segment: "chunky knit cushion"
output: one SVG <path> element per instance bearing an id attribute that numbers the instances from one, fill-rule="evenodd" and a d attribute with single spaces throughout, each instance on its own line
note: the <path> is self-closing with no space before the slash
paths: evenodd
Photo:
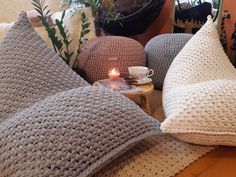
<path id="1" fill-rule="evenodd" d="M 153 38 L 147 43 L 145 47 L 145 51 L 147 55 L 147 63 L 148 67 L 154 69 L 155 73 L 152 77 L 153 85 L 154 83 L 155 88 L 160 89 L 162 89 L 165 77 L 168 70 L 173 60 L 180 51 L 189 40 L 192 36 L 192 34 L 181 33 L 177 34 L 178 33 L 174 34 L 167 34 L 159 35 Z"/>
<path id="2" fill-rule="evenodd" d="M 146 61 L 146 57 L 143 46 L 135 40 L 126 37 L 116 36 L 107 36 L 103 37 L 99 37 L 89 41 L 84 45 L 82 50 L 79 56 L 79 67 L 84 70 L 87 78 L 85 79 L 91 84 L 99 80 L 108 78 L 108 71 L 113 68 L 118 68 L 120 72 L 122 77 L 129 76 L 128 67 L 133 66 L 144 66 Z"/>
<path id="3" fill-rule="evenodd" d="M 88 86 L 57 93 L 56 95 L 48 97 L 26 109 L 1 123 L 0 130 L 0 171 L 3 176 L 12 177 L 35 177 L 40 176 L 47 177 L 81 177 L 90 176 L 99 170 L 100 168 L 125 151 L 135 143 L 149 136 L 159 134 L 159 123 L 145 113 L 134 103 L 124 96 L 117 93 L 112 93 L 106 89 L 97 87 Z"/>
<path id="4" fill-rule="evenodd" d="M 19 20 L 11 29 L 4 40 L 0 45 L 0 122 L 20 110 L 27 107 L 33 103 L 44 98 L 49 95 L 57 93 L 58 91 L 62 91 L 81 86 L 89 85 L 83 79 L 70 69 L 58 55 L 44 43 L 31 26 L 24 11 L 20 15 Z"/>
<path id="5" fill-rule="evenodd" d="M 181 52 L 177 55 L 169 69 L 165 80 L 163 92 L 163 105 L 167 119 L 161 124 L 161 130 L 165 133 L 170 133 L 182 140 L 193 143 L 208 145 L 227 145 L 236 146 L 236 70 L 231 64 L 220 43 L 218 35 L 212 19 L 210 17 L 206 23 L 201 29 L 185 46 Z"/>

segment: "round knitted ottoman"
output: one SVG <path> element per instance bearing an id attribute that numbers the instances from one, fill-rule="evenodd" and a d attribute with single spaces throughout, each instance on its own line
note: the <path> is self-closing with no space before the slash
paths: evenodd
<path id="1" fill-rule="evenodd" d="M 105 37 L 99 37 L 95 39 L 89 41 L 84 45 L 82 50 L 79 56 L 79 68 L 85 72 L 85 78 L 90 84 L 98 80 L 108 78 L 108 71 L 113 68 L 119 69 L 121 76 L 128 75 L 128 66 L 144 66 L 146 62 L 146 57 L 143 46 L 138 42 L 132 39 L 124 37 L 116 36 L 107 36 Z"/>
<path id="2" fill-rule="evenodd" d="M 181 33 L 177 33 L 175 34 L 165 34 L 157 36 L 153 38 L 147 43 L 145 47 L 145 51 L 147 54 L 147 65 L 155 71 L 155 73 L 152 78 L 155 88 L 162 90 L 164 80 L 168 69 L 176 55 L 177 55 L 184 46 L 193 35 L 191 34 Z"/>

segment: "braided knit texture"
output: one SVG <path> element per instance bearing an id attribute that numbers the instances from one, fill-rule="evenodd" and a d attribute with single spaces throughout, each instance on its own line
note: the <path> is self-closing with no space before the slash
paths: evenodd
<path id="1" fill-rule="evenodd" d="M 147 63 L 148 67 L 153 69 L 156 73 L 152 76 L 152 80 L 155 87 L 156 88 L 161 90 L 163 86 L 164 80 L 167 72 L 173 60 L 180 51 L 193 35 L 192 34 L 178 33 L 180 34 L 174 33 L 176 34 L 167 34 L 159 35 L 153 38 L 147 43 L 145 47 L 145 51 L 147 55 Z"/>
<path id="2" fill-rule="evenodd" d="M 35 102 L 55 93 L 77 87 L 89 85 L 86 81 L 85 81 L 67 66 L 65 62 L 51 49 L 45 43 L 37 34 L 31 26 L 26 15 L 26 13 L 22 12 L 17 23 L 13 26 L 3 41 L 0 45 L 0 118 L 0 122 L 10 116 Z"/>
<path id="3" fill-rule="evenodd" d="M 117 93 L 113 93 L 103 88 L 89 86 L 58 93 L 45 99 L 18 113 L 0 124 L 0 171 L 4 176 L 13 177 L 32 177 L 41 176 L 56 177 L 60 176 L 69 177 L 83 177 L 91 175 L 126 150 L 135 143 L 149 136 L 159 134 L 159 123 L 145 113 L 134 103 L 124 96 Z"/>
<path id="4" fill-rule="evenodd" d="M 104 37 L 99 37 L 89 41 L 85 44 L 79 56 L 79 64 L 81 68 L 85 71 L 87 76 L 86 80 L 90 83 L 94 83 L 94 82 L 108 77 L 108 71 L 114 67 L 119 69 L 121 76 L 125 76 L 129 75 L 128 70 L 128 66 L 144 66 L 146 62 L 146 57 L 143 46 L 138 42 L 132 39 L 126 37 L 116 36 L 108 36 Z"/>
<path id="5" fill-rule="evenodd" d="M 163 105 L 167 119 L 162 123 L 161 128 L 164 133 L 170 133 L 182 140 L 193 143 L 208 145 L 223 145 L 236 146 L 236 70 L 233 66 L 224 52 L 219 40 L 219 37 L 213 22 L 211 18 L 209 17 L 207 22 L 199 31 L 185 46 L 175 59 L 169 69 L 165 80 L 163 92 Z"/>

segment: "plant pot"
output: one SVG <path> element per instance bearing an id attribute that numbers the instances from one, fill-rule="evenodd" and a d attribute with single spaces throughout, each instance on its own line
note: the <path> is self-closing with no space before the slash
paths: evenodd
<path id="1" fill-rule="evenodd" d="M 110 21 L 108 22 L 107 18 L 104 18 L 100 17 L 96 22 L 103 30 L 112 35 L 127 36 L 135 35 L 139 34 L 144 33 L 160 13 L 162 7 L 164 3 L 164 0 L 150 0 L 147 4 L 137 11 L 136 12 L 129 15 L 123 17 L 122 16 L 118 23 L 118 21 Z"/>

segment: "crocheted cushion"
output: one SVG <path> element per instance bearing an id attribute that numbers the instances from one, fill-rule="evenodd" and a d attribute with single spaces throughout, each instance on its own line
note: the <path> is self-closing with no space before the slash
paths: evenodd
<path id="1" fill-rule="evenodd" d="M 179 34 L 175 33 L 177 34 L 167 34 L 159 35 L 153 38 L 146 44 L 145 49 L 146 54 L 147 52 L 148 67 L 154 69 L 155 73 L 152 77 L 153 85 L 154 83 L 155 88 L 160 89 L 162 89 L 164 81 L 167 71 L 169 68 L 173 60 L 180 51 L 193 35 L 192 34 L 180 33 Z"/>
<path id="2" fill-rule="evenodd" d="M 86 81 L 85 81 L 68 67 L 64 61 L 51 49 L 44 43 L 31 26 L 24 11 L 20 15 L 19 20 L 11 29 L 4 40 L 0 45 L 0 122 L 20 110 L 27 107 L 33 103 L 55 93 L 77 87 L 88 85 Z"/>
<path id="3" fill-rule="evenodd" d="M 70 35 L 70 39 L 73 39 L 70 44 L 69 47 L 70 52 L 77 51 L 78 47 L 79 39 L 82 28 L 81 21 L 81 15 L 80 15 L 82 12 L 85 13 L 89 23 L 90 23 L 90 27 L 89 28 L 90 32 L 89 33 L 85 35 L 85 38 L 89 40 L 95 38 L 96 36 L 95 31 L 94 22 L 91 9 L 89 8 L 81 8 L 78 13 L 73 14 L 71 13 L 71 9 L 67 9 L 65 15 L 63 22 L 66 26 L 69 31 Z M 34 27 L 34 29 L 42 39 L 46 42 L 49 47 L 53 48 L 51 40 L 48 36 L 48 34 L 46 31 L 44 26 L 39 22 L 36 25 L 41 24 L 41 26 L 38 26 Z M 8 31 L 14 23 L 0 23 L 0 41 L 3 39 Z M 54 13 L 50 16 L 52 20 L 53 23 L 55 24 L 56 19 L 61 19 L 62 12 L 58 12 Z M 37 19 L 38 15 L 36 11 L 30 11 L 29 13 L 28 11 L 28 16 L 32 16 L 35 18 L 31 18 L 33 27 L 35 24 L 33 20 Z M 74 53 L 71 58 L 71 62 L 70 65 L 71 65 L 75 62 L 77 54 L 76 52 L 74 52 Z M 56 35 L 62 40 L 59 30 L 57 30 Z"/>
<path id="4" fill-rule="evenodd" d="M 138 42 L 132 39 L 126 37 L 116 36 L 107 36 L 103 37 L 99 37 L 89 41 L 84 45 L 82 50 L 79 56 L 79 67 L 85 71 L 86 75 L 86 80 L 91 84 L 99 80 L 108 78 L 108 71 L 113 68 L 118 68 L 120 72 L 122 77 L 129 76 L 128 67 L 133 66 L 144 66 L 146 61 L 146 57 L 143 46 Z"/>
<path id="5" fill-rule="evenodd" d="M 212 19 L 209 17 L 207 22 L 201 29 L 186 45 L 181 52 L 177 55 L 169 69 L 165 80 L 163 92 L 163 105 L 167 119 L 161 124 L 161 130 L 165 133 L 170 133 L 182 140 L 193 143 L 208 145 L 229 145 L 236 146 L 236 108 L 235 104 L 236 100 L 236 70 L 229 61 L 221 46 L 217 32 Z"/>
<path id="6" fill-rule="evenodd" d="M 149 136 L 159 134 L 159 123 L 154 119 L 145 114 L 137 105 L 124 96 L 117 93 L 112 93 L 103 88 L 89 86 L 58 93 L 39 102 L 1 123 L 0 130 L 0 171 L 4 176 L 13 177 L 21 177 L 25 176 L 30 177 L 42 176 L 59 177 L 81 177 L 90 176 L 96 172 L 102 167 L 125 151 L 135 143 Z"/>

